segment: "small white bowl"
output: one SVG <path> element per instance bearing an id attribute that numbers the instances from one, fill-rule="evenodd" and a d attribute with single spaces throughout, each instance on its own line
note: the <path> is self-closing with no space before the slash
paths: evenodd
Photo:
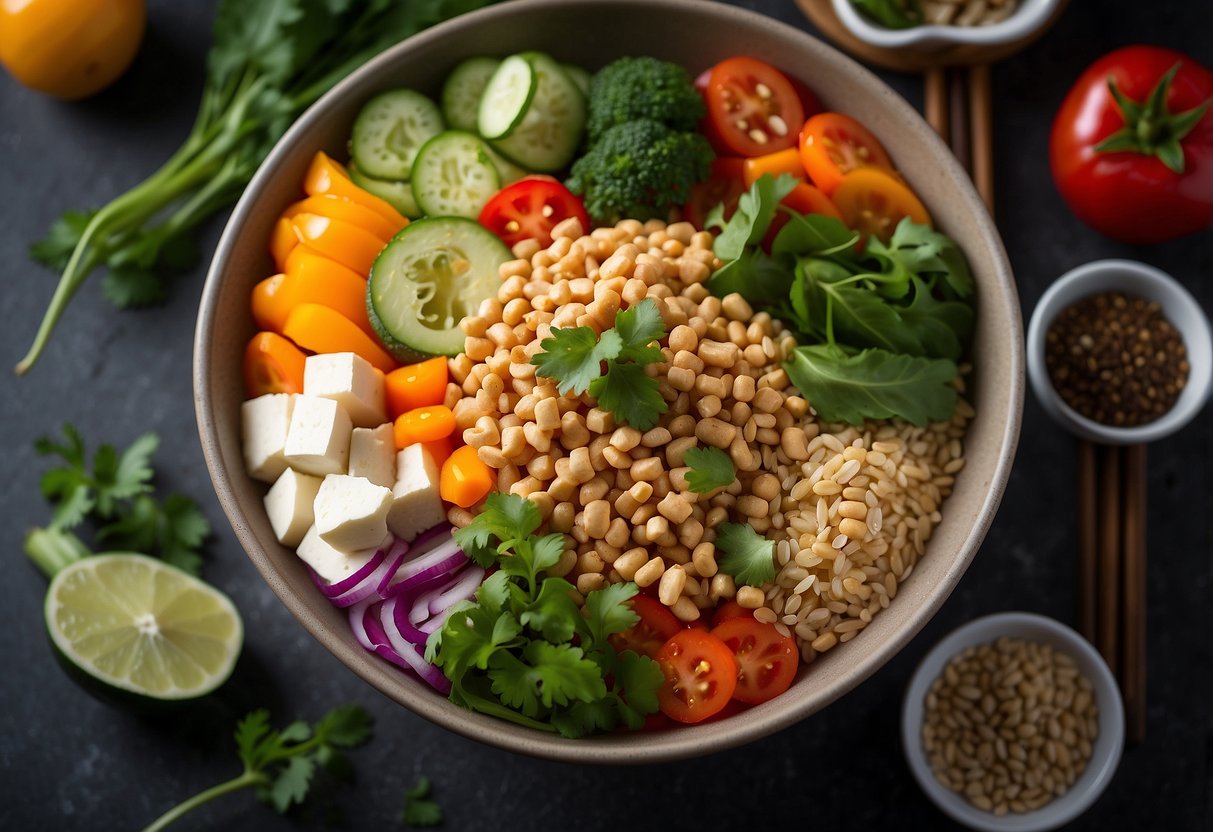
<path id="1" fill-rule="evenodd" d="M 891 29 L 871 21 L 855 8 L 849 0 L 832 0 L 836 15 L 857 38 L 876 47 L 925 49 L 961 45 L 977 45 L 994 46 L 1009 43 L 1026 37 L 1049 20 L 1061 0 L 1020 0 L 1019 7 L 1006 19 L 998 23 L 985 26 L 921 25 L 905 29 Z"/>
<path id="2" fill-rule="evenodd" d="M 1208 399 L 1213 385 L 1213 340 L 1209 322 L 1196 299 L 1177 281 L 1159 269 L 1135 261 L 1111 259 L 1091 262 L 1065 273 L 1044 293 L 1033 311 L 1027 335 L 1027 361 L 1029 378 L 1036 397 L 1048 414 L 1072 432 L 1083 438 L 1103 444 L 1130 445 L 1154 441 L 1180 429 L 1195 417 Z M 1112 427 L 1084 417 L 1068 405 L 1052 385 L 1045 362 L 1045 338 L 1049 325 L 1062 310 L 1084 297 L 1108 291 L 1118 291 L 1157 302 L 1163 314 L 1177 329 L 1184 341 L 1190 367 L 1188 379 L 1178 399 L 1169 411 L 1155 421 L 1132 427 Z"/>
<path id="3" fill-rule="evenodd" d="M 902 709 L 902 741 L 909 767 L 924 792 L 948 816 L 967 827 L 985 832 L 1045 832 L 1072 821 L 1093 804 L 1113 778 L 1122 753 L 1124 738 L 1124 711 L 1116 681 L 1098 652 L 1074 630 L 1049 617 L 1023 612 L 1007 612 L 983 617 L 963 625 L 937 644 L 920 663 L 908 687 Z M 964 797 L 937 782 L 921 742 L 924 702 L 929 688 L 951 659 L 968 647 L 994 641 L 1004 636 L 1047 644 L 1071 656 L 1081 672 L 1091 681 L 1099 714 L 1099 732 L 1084 772 L 1066 793 L 1034 811 L 997 816 L 973 806 Z"/>

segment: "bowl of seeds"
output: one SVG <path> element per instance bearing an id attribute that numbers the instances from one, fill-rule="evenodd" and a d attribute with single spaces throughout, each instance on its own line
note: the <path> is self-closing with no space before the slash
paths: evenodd
<path id="1" fill-rule="evenodd" d="M 1097 799 L 1114 775 L 1125 740 L 1123 706 L 1115 680 L 1097 651 L 1076 632 L 1053 619 L 1031 613 L 1009 612 L 980 618 L 959 628 L 932 649 L 918 667 L 907 690 L 902 717 L 903 745 L 911 770 L 924 791 L 947 815 L 970 828 L 995 832 L 1024 832 L 1054 829 L 1076 818 Z"/>
<path id="2" fill-rule="evenodd" d="M 1063 275 L 1044 293 L 1033 313 L 1027 335 L 1028 375 L 1039 402 L 1052 417 L 1080 437 L 1103 444 L 1130 445 L 1153 441 L 1182 428 L 1195 417 L 1208 399 L 1213 380 L 1213 341 L 1208 320 L 1197 301 L 1178 281 L 1156 268 L 1130 260 L 1100 260 L 1080 266 Z"/>

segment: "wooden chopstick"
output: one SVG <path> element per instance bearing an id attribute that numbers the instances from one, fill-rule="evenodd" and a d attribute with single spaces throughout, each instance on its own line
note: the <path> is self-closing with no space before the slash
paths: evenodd
<path id="1" fill-rule="evenodd" d="M 992 214 L 994 209 L 993 137 L 990 68 L 988 64 L 970 66 L 968 73 L 968 108 L 969 112 L 972 156 L 971 173 L 977 190 Z"/>
<path id="2" fill-rule="evenodd" d="M 1122 520 L 1123 571 L 1122 592 L 1122 662 L 1121 685 L 1125 708 L 1127 733 L 1130 742 L 1139 743 L 1144 739 L 1146 715 L 1146 580 L 1146 514 L 1147 510 L 1146 485 L 1146 446 L 1138 445 L 1121 449 L 1124 458 Z"/>
<path id="3" fill-rule="evenodd" d="M 1079 440 L 1078 451 L 1078 606 L 1078 630 L 1093 645 L 1096 641 L 1097 577 L 1097 556 L 1098 478 L 1096 446 L 1087 440 Z"/>
<path id="4" fill-rule="evenodd" d="M 1098 567 L 1097 647 L 1114 675 L 1119 676 L 1119 601 L 1121 553 L 1120 542 L 1121 519 L 1120 512 L 1120 449 L 1114 446 L 1104 446 L 1101 450 L 1099 513 L 1097 531 Z"/>
<path id="5" fill-rule="evenodd" d="M 944 141 L 948 142 L 950 135 L 947 88 L 947 75 L 945 69 L 940 66 L 934 66 L 925 71 L 924 107 L 926 120 Z"/>
<path id="6" fill-rule="evenodd" d="M 992 105 L 990 89 L 990 72 L 988 64 L 968 67 L 932 67 L 925 72 L 924 109 L 927 121 L 951 148 L 960 163 L 970 175 L 987 208 L 993 213 L 993 150 Z"/>

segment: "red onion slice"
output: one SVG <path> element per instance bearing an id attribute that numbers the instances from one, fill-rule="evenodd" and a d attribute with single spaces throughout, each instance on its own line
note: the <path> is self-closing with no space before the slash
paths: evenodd
<path id="1" fill-rule="evenodd" d="M 368 600 L 349 607 L 349 618 L 351 629 L 358 643 L 368 651 L 374 652 L 376 645 L 372 640 L 368 632 L 368 620 L 378 618 L 378 609 L 371 609 L 377 601 L 373 600 Z"/>
<path id="2" fill-rule="evenodd" d="M 385 553 L 381 548 L 365 565 L 352 575 L 336 583 L 329 583 L 308 566 L 308 570 L 313 582 L 329 600 L 339 597 L 353 589 L 375 572 L 382 564 L 385 559 Z"/>
<path id="3" fill-rule="evenodd" d="M 380 623 L 390 645 L 390 649 L 424 680 L 440 692 L 447 693 L 450 689 L 450 683 L 439 669 L 427 662 L 417 647 L 406 640 L 396 627 L 396 611 L 399 599 L 393 598 L 383 603 L 380 612 Z M 384 655 L 381 646 L 376 648 L 377 653 Z"/>
<path id="4" fill-rule="evenodd" d="M 454 539 L 449 539 L 418 558 L 406 560 L 400 567 L 386 588 L 385 597 L 392 597 L 418 587 L 436 578 L 450 573 L 468 561 Z"/>
<path id="5" fill-rule="evenodd" d="M 386 584 L 396 572 L 405 556 L 404 552 L 400 552 L 392 558 L 390 549 L 381 560 L 380 565 L 360 583 L 341 595 L 329 599 L 337 607 L 342 608 L 350 606 L 372 598 L 379 598 L 378 588 Z"/>

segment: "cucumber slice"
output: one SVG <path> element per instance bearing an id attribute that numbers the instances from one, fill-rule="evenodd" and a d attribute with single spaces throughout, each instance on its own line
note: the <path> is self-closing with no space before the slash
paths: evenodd
<path id="1" fill-rule="evenodd" d="M 580 90 L 584 96 L 588 99 L 591 80 L 591 76 L 589 72 L 581 67 L 571 64 L 563 63 L 559 65 L 568 77 Z"/>
<path id="2" fill-rule="evenodd" d="M 528 175 L 529 171 L 525 170 L 504 157 L 486 141 L 488 155 L 499 175 L 501 188 L 511 184 Z"/>
<path id="3" fill-rule="evenodd" d="M 383 93 L 373 98 L 363 107 L 355 121 L 350 142 L 351 154 L 360 169 L 369 176 L 381 179 L 409 180 L 416 155 L 424 143 L 445 129 L 439 108 L 429 98 L 412 90 L 400 89 Z"/>
<path id="4" fill-rule="evenodd" d="M 500 285 L 499 267 L 513 256 L 501 240 L 474 221 L 463 217 L 428 217 L 410 224 L 389 243 L 373 264 L 368 283 L 368 316 L 376 333 L 397 359 L 407 363 L 433 355 L 455 356 L 464 350 L 465 336 L 458 324 L 464 317 L 474 314 L 485 299 L 494 297 Z"/>
<path id="5" fill-rule="evenodd" d="M 488 153 L 488 149 L 483 140 L 474 134 L 462 131 L 445 131 L 427 142 L 417 155 L 413 170 L 412 189 L 418 205 L 424 214 L 431 216 L 460 216 L 476 219 L 486 202 L 501 187 L 500 176 Z"/>
<path id="6" fill-rule="evenodd" d="M 530 61 L 524 55 L 514 55 L 505 59 L 490 78 L 479 101 L 477 126 L 479 134 L 490 141 L 503 138 L 521 124 L 528 112 L 538 88 L 539 78 Z"/>
<path id="7" fill-rule="evenodd" d="M 414 197 L 410 182 L 391 180 L 377 179 L 366 174 L 352 162 L 348 167 L 351 180 L 361 188 L 385 200 L 403 215 L 411 219 L 419 218 L 423 215 Z"/>
<path id="8" fill-rule="evenodd" d="M 481 97 L 489 80 L 501 64 L 501 59 L 482 56 L 470 58 L 460 63 L 449 75 L 444 85 L 441 98 L 442 113 L 449 128 L 475 132 L 478 128 L 478 113 Z"/>
<path id="9" fill-rule="evenodd" d="M 536 77 L 535 90 L 519 122 L 504 136 L 493 142 L 497 150 L 513 162 L 531 171 L 554 172 L 566 167 L 573 157 L 580 143 L 586 120 L 586 101 L 580 90 L 553 59 L 541 53 L 533 52 L 513 57 L 526 60 Z M 481 103 L 481 124 L 483 128 L 485 110 L 493 108 L 492 98 L 498 78 L 512 58 L 506 60 L 490 82 Z"/>

